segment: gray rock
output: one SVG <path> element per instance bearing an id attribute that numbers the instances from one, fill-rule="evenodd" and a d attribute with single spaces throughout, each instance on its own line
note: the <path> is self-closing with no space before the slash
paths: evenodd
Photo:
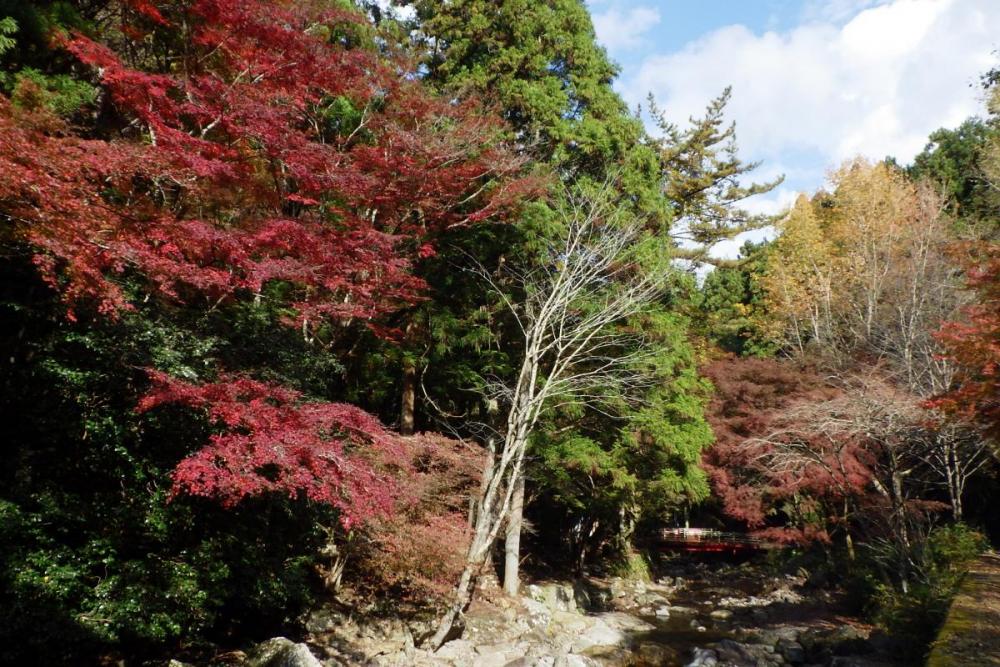
<path id="1" fill-rule="evenodd" d="M 725 609 L 718 609 L 714 610 L 710 613 L 710 617 L 716 620 L 729 620 L 733 616 L 733 612 L 729 610 Z"/>
<path id="2" fill-rule="evenodd" d="M 802 595 L 797 592 L 790 589 L 786 584 L 773 591 L 769 596 L 770 599 L 776 602 L 788 604 L 796 604 L 802 601 L 803 599 Z"/>
<path id="3" fill-rule="evenodd" d="M 594 622 L 592 618 L 575 612 L 554 612 L 552 615 L 550 625 L 553 632 L 565 633 L 575 635 L 588 629 Z"/>
<path id="4" fill-rule="evenodd" d="M 773 646 L 758 644 L 746 644 L 727 639 L 719 642 L 717 646 L 718 659 L 725 664 L 746 665 L 753 666 L 778 665 L 783 664 L 783 657 L 775 653 Z"/>
<path id="5" fill-rule="evenodd" d="M 596 662 L 591 659 L 584 656 L 573 654 L 570 654 L 558 657 L 554 663 L 554 667 L 592 667 L 597 664 Z"/>
<path id="6" fill-rule="evenodd" d="M 626 632 L 638 633 L 652 630 L 656 627 L 641 619 L 626 613 L 620 612 L 609 612 L 598 615 L 597 619 L 613 629 L 620 630 Z"/>
<path id="7" fill-rule="evenodd" d="M 786 661 L 792 664 L 803 664 L 806 660 L 806 652 L 803 646 L 796 641 L 791 641 L 787 639 L 779 639 L 775 647 L 776 651 L 783 656 Z"/>
<path id="8" fill-rule="evenodd" d="M 646 606 L 657 606 L 668 605 L 668 601 L 660 594 L 652 592 L 648 592 L 638 596 L 636 600 L 638 604 Z"/>
<path id="9" fill-rule="evenodd" d="M 502 667 L 537 667 L 538 663 L 538 660 L 524 656 L 506 662 L 502 664 Z M 476 666 L 480 665 L 477 661 Z"/>
<path id="10" fill-rule="evenodd" d="M 471 667 L 506 667 L 510 662 L 518 660 L 524 659 L 525 645 L 518 646 L 511 643 L 489 646 L 481 646 L 476 648 L 477 655 L 471 662 Z"/>
<path id="11" fill-rule="evenodd" d="M 526 618 L 527 624 L 532 628 L 547 626 L 552 618 L 552 611 L 543 603 L 530 598 L 523 598 L 522 603 L 527 611 Z"/>
<path id="12" fill-rule="evenodd" d="M 305 623 L 305 627 L 307 631 L 314 634 L 318 634 L 331 631 L 343 623 L 344 619 L 340 614 L 328 608 L 321 608 L 310 613 Z"/>
<path id="13" fill-rule="evenodd" d="M 602 619 L 598 619 L 592 626 L 580 634 L 572 644 L 571 649 L 573 653 L 582 653 L 594 646 L 616 646 L 622 643 L 625 639 L 624 633 L 620 630 L 611 627 Z"/>
<path id="14" fill-rule="evenodd" d="M 694 609 L 690 607 L 684 606 L 672 605 L 667 608 L 671 614 L 678 615 L 693 615 L 696 613 Z"/>
<path id="15" fill-rule="evenodd" d="M 642 642 L 634 648 L 634 655 L 638 657 L 643 664 L 656 665 L 677 664 L 679 658 L 677 650 L 667 645 L 654 642 Z"/>
<path id="16" fill-rule="evenodd" d="M 256 647 L 247 660 L 247 667 L 323 667 L 319 661 L 304 643 L 295 643 L 285 637 L 277 637 L 266 641 Z"/>
<path id="17" fill-rule="evenodd" d="M 575 611 L 577 606 L 576 591 L 572 585 L 558 583 L 550 583 L 542 585 L 529 585 L 526 590 L 527 597 L 534 601 L 542 603 L 552 611 Z"/>
<path id="18" fill-rule="evenodd" d="M 670 618 L 670 608 L 665 606 L 661 606 L 655 610 L 655 616 L 661 618 Z"/>
<path id="19" fill-rule="evenodd" d="M 594 606 L 594 601 L 592 598 L 592 594 L 588 587 L 581 581 L 576 581 L 573 585 L 573 595 L 575 600 L 576 608 L 580 610 L 591 610 Z"/>
<path id="20" fill-rule="evenodd" d="M 686 667 L 715 667 L 719 662 L 717 653 L 714 650 L 701 648 L 695 648 L 693 652 L 693 659 L 687 663 Z"/>
<path id="21" fill-rule="evenodd" d="M 546 604 L 554 611 L 575 611 L 577 607 L 574 588 L 566 584 L 550 584 L 544 587 L 546 598 Z"/>
<path id="22" fill-rule="evenodd" d="M 435 656 L 443 659 L 454 660 L 463 660 L 467 659 L 471 662 L 472 655 L 474 654 L 475 648 L 471 641 L 463 639 L 454 639 L 444 644 L 435 652 Z"/>

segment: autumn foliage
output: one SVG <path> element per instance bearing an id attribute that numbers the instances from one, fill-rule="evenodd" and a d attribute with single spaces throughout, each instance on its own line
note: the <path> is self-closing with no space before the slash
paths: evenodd
<path id="1" fill-rule="evenodd" d="M 247 497 L 274 492 L 297 496 L 301 494 L 316 502 L 332 505 L 340 510 L 344 528 L 390 512 L 399 490 L 385 468 L 394 463 L 398 467 L 407 464 L 404 445 L 372 416 L 355 407 L 346 404 L 304 402 L 297 392 L 244 377 L 224 376 L 216 383 L 197 385 L 177 380 L 158 372 L 151 372 L 154 387 L 137 406 L 141 413 L 169 403 L 204 411 L 218 430 L 205 447 L 182 461 L 174 472 L 173 493 L 213 498 L 230 507 Z"/>
<path id="2" fill-rule="evenodd" d="M 704 454 L 703 463 L 726 514 L 766 536 L 788 542 L 829 541 L 828 528 L 842 519 L 836 515 L 846 498 L 862 495 L 872 477 L 871 458 L 859 438 L 826 436 L 812 407 L 836 400 L 841 394 L 814 369 L 789 362 L 769 359 L 722 357 L 703 369 L 716 390 L 708 412 L 717 443 Z"/>
<path id="3" fill-rule="evenodd" d="M 966 272 L 968 286 L 977 296 L 976 302 L 966 308 L 963 319 L 945 323 L 936 336 L 945 348 L 949 357 L 959 364 L 961 369 L 954 389 L 929 401 L 928 405 L 981 424 L 995 437 L 1000 435 L 1000 243 L 984 244 L 966 248 L 972 252 Z"/>
<path id="4" fill-rule="evenodd" d="M 79 138 L 57 123 L 0 101 L 0 194 L 18 235 L 37 248 L 36 262 L 48 282 L 59 287 L 71 308 L 88 299 L 107 315 L 130 305 L 115 278 L 133 270 L 161 295 L 191 303 L 211 303 L 256 293 L 275 281 L 289 285 L 288 299 L 297 321 L 372 319 L 421 297 L 422 282 L 410 272 L 413 261 L 434 252 L 434 240 L 449 229 L 496 217 L 515 203 L 528 183 L 515 177 L 521 163 L 498 144 L 499 124 L 470 106 L 436 98 L 371 50 L 344 47 L 335 36 L 340 27 L 358 19 L 344 12 L 314 11 L 310 4 L 200 0 L 192 4 L 133 2 L 138 25 L 188 45 L 167 71 L 151 72 L 128 64 L 116 51 L 77 33 L 64 46 L 93 70 L 124 130 L 108 141 Z"/>
<path id="5" fill-rule="evenodd" d="M 123 13 L 123 42 L 109 46 L 80 33 L 61 37 L 63 48 L 91 69 L 105 97 L 104 110 L 121 128 L 102 137 L 82 136 L 43 108 L 0 100 L 0 195 L 14 238 L 30 246 L 41 277 L 62 295 L 72 319 L 88 307 L 110 318 L 132 307 L 136 296 L 202 309 L 238 299 L 279 299 L 288 323 L 303 328 L 359 321 L 385 335 L 379 317 L 424 298 L 425 283 L 413 273 L 414 263 L 433 254 L 436 242 L 451 229 L 503 217 L 533 185 L 519 176 L 522 161 L 500 145 L 501 123 L 470 105 L 436 97 L 407 74 L 404 64 L 352 44 L 348 34 L 362 19 L 354 13 L 323 8 L 323 3 L 199 0 L 192 3 L 132 1 Z M 222 371 L 215 381 L 192 385 L 152 371 L 153 388 L 138 406 L 141 412 L 172 402 L 205 412 L 220 429 L 203 449 L 182 461 L 174 474 L 174 493 L 211 497 L 230 507 L 246 497 L 274 492 L 304 497 L 339 508 L 345 526 L 388 514 L 399 492 L 390 474 L 405 469 L 405 448 L 372 417 L 349 404 L 310 402 L 293 390 Z M 167 67 L 145 50 L 150 40 L 176 53 Z M 138 294 L 127 292 L 125 281 L 139 286 Z"/>

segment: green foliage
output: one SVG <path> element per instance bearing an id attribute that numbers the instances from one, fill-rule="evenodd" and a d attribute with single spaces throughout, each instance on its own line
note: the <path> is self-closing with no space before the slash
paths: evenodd
<path id="1" fill-rule="evenodd" d="M 724 124 L 724 114 L 732 89 L 726 88 L 721 95 L 709 102 L 703 117 L 691 120 L 690 126 L 683 129 L 672 123 L 657 109 L 654 98 L 650 97 L 650 111 L 663 136 L 656 143 L 662 178 L 663 193 L 671 208 L 675 237 L 688 243 L 676 250 L 681 257 L 701 261 L 711 261 L 708 252 L 716 242 L 733 238 L 743 232 L 763 227 L 773 222 L 770 216 L 752 214 L 740 206 L 747 198 L 771 191 L 783 181 L 783 175 L 770 182 L 740 185 L 741 179 L 758 167 L 760 163 L 746 163 L 739 158 L 734 123 Z"/>
<path id="2" fill-rule="evenodd" d="M 666 225 L 668 212 L 660 193 L 660 172 L 655 151 L 646 144 L 642 124 L 628 109 L 611 85 L 618 71 L 596 39 L 587 7 L 579 0 L 532 1 L 528 0 L 461 0 L 445 3 L 434 0 L 415 1 L 422 36 L 431 42 L 417 45 L 424 49 L 428 81 L 448 91 L 479 97 L 496 106 L 513 127 L 516 140 L 536 161 L 555 167 L 562 178 L 571 182 L 586 178 L 601 182 L 613 176 L 626 196 L 622 200 Z"/>
<path id="3" fill-rule="evenodd" d="M 0 381 L 0 412 L 5 421 L 7 462 L 0 479 L 0 663 L 78 664 L 87 656 L 114 646 L 137 656 L 181 643 L 190 646 L 229 634 L 272 634 L 313 600 L 317 589 L 312 569 L 324 536 L 318 525 L 333 523 L 332 511 L 282 498 L 263 498 L 228 512 L 211 503 L 168 498 L 171 474 L 178 461 L 205 442 L 204 425 L 169 409 L 139 419 L 132 409 L 146 382 L 142 368 L 155 367 L 181 377 L 203 379 L 217 356 L 250 360 L 269 351 L 271 372 L 278 376 L 299 369 L 298 386 L 317 388 L 325 354 L 304 355 L 301 348 L 254 329 L 254 315 L 238 311 L 190 321 L 150 308 L 128 314 L 116 323 L 65 323 L 60 302 L 35 280 L 29 267 L 11 259 L 4 266 L 0 339 L 13 362 Z M 223 344 L 220 334 L 232 328 L 238 332 Z"/>
<path id="4" fill-rule="evenodd" d="M 701 298 L 696 310 L 695 325 L 700 333 L 724 350 L 743 356 L 771 356 L 776 350 L 776 344 L 768 337 L 766 323 L 766 293 L 759 280 L 767 268 L 768 245 L 747 242 L 741 250 L 740 260 L 736 266 L 722 266 L 709 273 L 701 288 Z"/>
<path id="5" fill-rule="evenodd" d="M 875 545 L 868 545 L 861 553 L 860 562 L 852 564 L 849 570 L 848 587 L 856 603 L 863 607 L 874 621 L 883 627 L 906 648 L 908 659 L 921 659 L 947 613 L 948 608 L 970 563 L 989 546 L 984 535 L 963 524 L 942 526 L 932 529 L 925 539 L 915 542 L 909 557 L 916 567 L 917 576 L 907 583 L 905 592 L 899 582 L 889 578 L 882 565 L 883 558 Z"/>
<path id="6" fill-rule="evenodd" d="M 0 20 L 0 56 L 15 47 L 17 41 L 11 35 L 15 34 L 18 28 L 17 23 L 12 17 L 5 17 Z"/>
<path id="7" fill-rule="evenodd" d="M 73 116 L 86 106 L 94 104 L 98 94 L 97 88 L 85 82 L 79 81 L 68 75 L 46 75 L 36 69 L 28 67 L 21 70 L 13 77 L 14 83 L 11 98 L 15 106 L 30 108 L 43 106 L 57 115 L 64 117 Z"/>
<path id="8" fill-rule="evenodd" d="M 939 129 L 931 134 L 927 145 L 908 168 L 907 173 L 915 180 L 927 178 L 936 184 L 945 198 L 950 212 L 956 217 L 974 223 L 985 218 L 991 218 L 999 202 L 994 190 L 989 184 L 987 175 L 982 168 L 982 162 L 991 144 L 998 141 L 998 128 L 993 124 L 977 118 L 970 118 L 954 129 Z"/>
<path id="9" fill-rule="evenodd" d="M 648 582 L 652 580 L 651 568 L 648 560 L 643 554 L 633 551 L 629 551 L 624 558 L 617 562 L 612 571 L 616 576 L 619 576 L 631 581 L 637 581 Z"/>
<path id="10" fill-rule="evenodd" d="M 634 401 L 610 399 L 603 410 L 574 406 L 564 407 L 546 421 L 531 444 L 537 457 L 528 472 L 543 500 L 532 507 L 535 522 L 558 527 L 543 538 L 549 559 L 572 564 L 577 568 L 607 560 L 620 565 L 628 562 L 633 534 L 639 526 L 659 525 L 708 497 L 708 482 L 700 465 L 701 454 L 714 438 L 703 414 L 710 387 L 697 373 L 694 351 L 687 339 L 687 320 L 673 312 L 676 307 L 666 302 L 661 309 L 646 312 L 627 325 L 643 334 L 645 353 L 640 362 L 649 384 Z"/>

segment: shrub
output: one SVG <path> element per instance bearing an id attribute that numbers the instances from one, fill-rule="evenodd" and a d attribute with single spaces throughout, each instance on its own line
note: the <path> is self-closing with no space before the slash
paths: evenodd
<path id="1" fill-rule="evenodd" d="M 913 574 L 905 591 L 900 584 L 889 580 L 880 569 L 878 556 L 873 548 L 867 549 L 848 581 L 848 589 L 855 601 L 861 605 L 872 619 L 898 640 L 910 659 L 916 659 L 922 656 L 942 623 L 963 576 L 971 562 L 988 547 L 987 539 L 980 533 L 963 524 L 934 527 L 925 539 L 914 543 L 908 560 L 912 565 Z"/>

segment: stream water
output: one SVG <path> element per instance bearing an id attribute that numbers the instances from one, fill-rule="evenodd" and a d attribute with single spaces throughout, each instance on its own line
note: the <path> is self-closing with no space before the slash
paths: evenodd
<path id="1" fill-rule="evenodd" d="M 670 586 L 668 615 L 643 613 L 641 617 L 656 628 L 635 638 L 637 645 L 652 643 L 670 648 L 647 663 L 679 667 L 685 665 L 829 665 L 867 667 L 898 665 L 893 659 L 891 648 L 869 640 L 870 627 L 850 615 L 841 598 L 821 588 L 808 586 L 806 572 L 795 575 L 774 575 L 759 559 L 733 563 L 726 560 L 683 557 L 667 568 L 660 580 Z"/>

